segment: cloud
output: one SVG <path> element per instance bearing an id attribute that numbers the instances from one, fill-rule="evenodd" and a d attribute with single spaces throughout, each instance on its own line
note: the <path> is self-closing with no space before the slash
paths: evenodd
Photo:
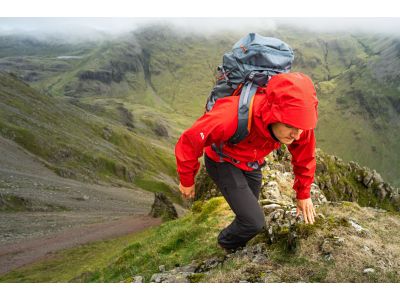
<path id="1" fill-rule="evenodd" d="M 385 33 L 399 35 L 397 28 L 400 28 L 400 18 L 207 18 L 104 18 L 94 17 L 92 18 L 0 18 L 0 34 L 14 34 L 19 33 L 35 35 L 47 34 L 54 35 L 56 34 L 61 35 L 96 38 L 105 35 L 120 35 L 136 29 L 141 26 L 155 23 L 168 24 L 183 32 L 191 32 L 208 34 L 217 32 L 222 30 L 237 31 L 256 31 L 262 29 L 274 29 L 282 24 L 303 28 L 314 31 L 322 31 L 326 32 L 339 31 L 360 31 L 370 33 Z"/>

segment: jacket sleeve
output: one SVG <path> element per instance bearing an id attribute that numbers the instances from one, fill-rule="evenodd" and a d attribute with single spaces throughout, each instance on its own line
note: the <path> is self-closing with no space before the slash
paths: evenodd
<path id="1" fill-rule="evenodd" d="M 316 142 L 315 137 L 314 130 L 307 130 L 302 133 L 299 140 L 294 142 L 287 147 L 292 155 L 292 161 L 293 169 L 295 177 L 293 188 L 296 192 L 297 196 L 297 199 L 306 199 L 310 197 L 311 184 L 313 184 L 316 167 L 316 161 L 315 150 Z"/>
<path id="2" fill-rule="evenodd" d="M 206 113 L 201 117 L 188 129 L 181 135 L 175 147 L 175 153 L 177 165 L 177 171 L 182 185 L 186 187 L 192 186 L 200 165 L 198 158 L 202 156 L 204 147 L 206 147 L 214 143 L 219 143 L 227 140 L 233 135 L 236 128 L 234 125 L 234 117 L 229 117 L 233 114 L 228 113 L 233 107 L 228 103 L 232 100 L 223 98 L 218 100 L 211 111 Z"/>

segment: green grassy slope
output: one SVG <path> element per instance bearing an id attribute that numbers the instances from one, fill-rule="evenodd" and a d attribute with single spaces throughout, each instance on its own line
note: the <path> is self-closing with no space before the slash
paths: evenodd
<path id="1" fill-rule="evenodd" d="M 104 119 L 78 107 L 57 99 L 45 96 L 8 74 L 0 73 L 0 133 L 4 136 L 14 140 L 31 152 L 45 160 L 48 166 L 61 176 L 69 177 L 87 181 L 106 181 L 124 185 L 136 184 L 149 190 L 156 191 L 162 190 L 173 196 L 170 185 L 175 174 L 173 151 L 162 137 L 145 137 L 132 131 L 127 127 L 110 118 Z"/>
<path id="2" fill-rule="evenodd" d="M 255 263 L 245 255 L 238 255 L 227 258 L 222 249 L 217 247 L 216 240 L 219 230 L 232 221 L 233 215 L 223 198 L 214 198 L 204 202 L 198 201 L 190 213 L 180 219 L 167 222 L 158 227 L 152 228 L 141 233 L 110 241 L 93 243 L 73 249 L 58 252 L 38 263 L 18 269 L 0 277 L 0 282 L 132 282 L 135 275 L 143 276 L 145 282 L 149 282 L 152 274 L 159 272 L 159 266 L 163 265 L 167 271 L 177 266 L 185 266 L 196 260 L 198 264 L 212 257 L 224 261 L 208 273 L 198 273 L 191 277 L 192 282 L 237 282 L 244 280 L 253 282 L 399 282 L 399 275 L 396 271 L 398 252 L 398 238 L 396 233 L 400 225 L 398 213 L 390 213 L 378 212 L 368 208 L 362 208 L 355 203 L 347 202 L 320 205 L 316 212 L 324 214 L 324 218 L 317 218 L 315 225 L 299 224 L 296 230 L 298 243 L 295 251 L 287 249 L 287 233 L 282 235 L 274 244 L 267 243 L 262 233 L 248 244 L 265 243 L 268 259 L 262 263 Z M 348 222 L 355 219 L 364 229 L 364 233 L 358 233 Z M 375 272 L 371 274 L 362 273 L 365 268 L 374 268 Z M 327 259 L 327 250 L 330 254 L 331 259 Z"/>

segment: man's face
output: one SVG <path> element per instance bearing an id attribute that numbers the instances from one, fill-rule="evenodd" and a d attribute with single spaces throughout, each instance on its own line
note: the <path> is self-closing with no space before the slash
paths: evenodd
<path id="1" fill-rule="evenodd" d="M 272 126 L 272 130 L 275 136 L 280 142 L 284 144 L 289 145 L 294 141 L 299 139 L 301 134 L 304 130 L 299 129 L 283 123 L 273 123 Z"/>

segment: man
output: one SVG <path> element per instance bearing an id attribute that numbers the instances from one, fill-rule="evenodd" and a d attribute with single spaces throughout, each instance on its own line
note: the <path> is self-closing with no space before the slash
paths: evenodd
<path id="1" fill-rule="evenodd" d="M 175 152 L 177 163 L 177 169 L 180 179 L 180 191 L 185 198 L 195 197 L 194 179 L 199 167 L 198 157 L 202 156 L 205 147 L 205 164 L 207 172 L 219 188 L 236 216 L 234 220 L 229 226 L 222 230 L 218 237 L 218 242 L 221 247 L 230 250 L 245 246 L 248 241 L 263 229 L 265 225 L 265 218 L 262 210 L 258 202 L 262 179 L 261 167 L 265 164 L 264 157 L 282 144 L 286 144 L 292 155 L 292 161 L 295 178 L 293 187 L 297 196 L 297 215 L 302 213 L 306 223 L 314 224 L 315 211 L 310 196 L 310 191 L 316 167 L 314 129 L 317 123 L 317 111 L 318 99 L 311 79 L 302 73 L 286 73 L 273 76 L 266 87 L 258 88 L 252 104 L 249 118 L 252 123 L 250 132 L 247 137 L 236 145 L 226 143 L 235 132 L 238 125 L 238 95 L 219 99 L 211 110 L 198 119 L 192 126 L 183 133 L 176 145 Z"/>

